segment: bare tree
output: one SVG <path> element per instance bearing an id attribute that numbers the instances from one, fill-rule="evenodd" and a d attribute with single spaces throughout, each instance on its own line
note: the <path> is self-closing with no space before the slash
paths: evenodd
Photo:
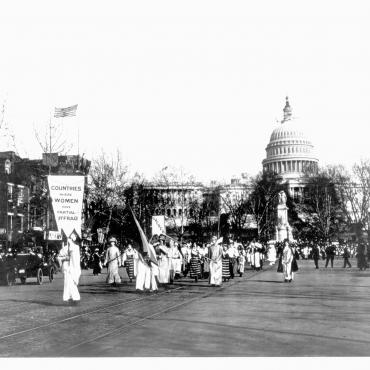
<path id="1" fill-rule="evenodd" d="M 4 99 L 1 106 L 1 110 L 0 115 L 1 113 L 0 122 L 0 139 L 5 147 L 6 147 L 13 150 L 17 153 L 18 153 L 14 134 L 10 128 L 10 126 L 6 119 L 6 102 Z"/>
<path id="2" fill-rule="evenodd" d="M 96 158 L 93 160 L 90 172 L 90 178 L 91 182 L 89 192 L 88 201 L 92 217 L 97 216 L 104 225 L 109 230 L 113 215 L 113 210 L 125 206 L 126 201 L 124 192 L 129 183 L 127 178 L 128 170 L 127 165 L 124 165 L 119 151 L 117 150 L 116 154 L 109 156 L 103 152 Z"/>
<path id="3" fill-rule="evenodd" d="M 248 213 L 252 214 L 257 225 L 258 238 L 264 237 L 269 238 L 272 232 L 276 222 L 275 207 L 278 194 L 280 190 L 286 190 L 275 174 L 266 172 L 258 174 L 255 178 L 252 179 L 252 189 L 245 206 Z"/>
<path id="4" fill-rule="evenodd" d="M 342 166 L 337 166 L 335 169 L 335 177 L 339 196 L 341 200 L 343 214 L 345 214 L 349 225 L 354 224 L 358 226 L 358 230 L 367 227 L 369 235 L 370 228 L 369 221 L 370 193 L 370 159 L 365 159 L 357 163 L 352 168 L 352 172 L 350 173 Z"/>
<path id="5" fill-rule="evenodd" d="M 36 128 L 34 125 L 34 134 L 37 141 L 43 153 L 60 153 L 65 154 L 69 152 L 74 144 L 68 144 L 68 141 L 65 137 L 64 129 L 62 123 L 54 124 L 52 123 L 51 118 L 48 123 L 42 128 Z"/>
<path id="6" fill-rule="evenodd" d="M 251 187 L 246 184 L 238 184 L 237 188 L 231 186 L 226 189 L 226 191 L 221 191 L 220 195 L 222 206 L 224 212 L 229 214 L 229 218 L 231 223 L 232 230 L 237 234 L 241 232 L 247 220 L 248 215 L 246 202 L 247 204 L 248 197 L 251 191 Z"/>

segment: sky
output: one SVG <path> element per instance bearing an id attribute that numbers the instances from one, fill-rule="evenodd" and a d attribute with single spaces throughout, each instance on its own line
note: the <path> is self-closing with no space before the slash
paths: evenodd
<path id="1" fill-rule="evenodd" d="M 18 152 L 25 157 L 40 158 L 42 150 L 35 137 L 35 130 L 42 134 L 49 122 L 64 129 L 64 135 L 71 146 L 70 154 L 79 152 L 89 159 L 97 157 L 101 152 L 114 153 L 118 148 L 132 171 L 141 173 L 149 178 L 165 166 L 182 167 L 201 181 L 226 180 L 245 172 L 253 175 L 260 171 L 271 133 L 280 123 L 287 94 L 298 123 L 312 141 L 321 164 L 342 164 L 349 166 L 363 158 L 369 158 L 370 85 L 370 1 L 231 1 L 172 1 L 34 1 L 2 1 L 0 16 L 0 101 L 5 107 L 5 120 L 14 133 Z M 76 118 L 53 119 L 54 107 L 66 107 L 78 103 Z M 4 139 L 0 144 L 0 150 L 7 149 Z"/>

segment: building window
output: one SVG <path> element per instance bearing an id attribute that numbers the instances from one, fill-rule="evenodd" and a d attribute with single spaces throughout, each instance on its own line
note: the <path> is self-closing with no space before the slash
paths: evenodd
<path id="1" fill-rule="evenodd" d="M 167 209 L 167 216 L 170 217 L 171 217 L 171 209 Z"/>
<path id="2" fill-rule="evenodd" d="M 8 182 L 8 200 L 10 200 L 10 202 L 13 198 L 13 184 L 9 184 Z"/>
<path id="3" fill-rule="evenodd" d="M 177 215 L 177 211 L 174 207 L 173 212 L 173 216 L 176 217 Z"/>
<path id="4" fill-rule="evenodd" d="M 7 159 L 6 161 L 5 159 L 4 171 L 5 169 L 5 174 L 9 174 L 7 175 L 11 174 L 11 163 L 9 159 Z"/>

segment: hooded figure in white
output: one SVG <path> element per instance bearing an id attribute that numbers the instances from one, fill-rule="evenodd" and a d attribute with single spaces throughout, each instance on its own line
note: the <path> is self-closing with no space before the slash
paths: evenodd
<path id="1" fill-rule="evenodd" d="M 282 254 L 283 273 L 284 281 L 287 282 L 291 282 L 294 278 L 294 272 L 292 272 L 293 253 L 288 241 L 286 240 L 284 243 L 284 248 Z"/>
<path id="2" fill-rule="evenodd" d="M 59 253 L 58 258 L 60 262 L 64 276 L 64 282 L 63 301 L 71 301 L 75 302 L 80 300 L 80 295 L 78 289 L 79 279 L 81 274 L 80 259 L 80 246 L 76 243 L 77 237 L 75 233 L 72 233 L 67 242 L 62 244 L 63 246 Z"/>

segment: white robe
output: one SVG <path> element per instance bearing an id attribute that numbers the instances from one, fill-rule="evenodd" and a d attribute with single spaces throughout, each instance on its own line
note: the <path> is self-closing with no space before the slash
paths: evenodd
<path id="1" fill-rule="evenodd" d="M 275 264 L 276 260 L 276 249 L 274 245 L 270 245 L 268 252 L 268 259 L 270 263 L 270 265 L 271 265 Z"/>
<path id="2" fill-rule="evenodd" d="M 170 268 L 168 255 L 169 251 L 167 247 L 165 246 L 160 246 L 160 249 L 164 252 L 161 252 L 160 257 L 158 260 L 158 264 L 159 272 L 158 279 L 160 283 L 169 283 L 170 281 Z"/>
<path id="3" fill-rule="evenodd" d="M 283 251 L 282 261 L 283 267 L 283 276 L 285 280 L 293 280 L 294 278 L 294 274 L 292 271 L 293 252 L 292 251 L 290 247 L 285 247 Z"/>
<path id="4" fill-rule="evenodd" d="M 78 301 L 80 300 L 80 295 L 78 289 L 79 279 L 81 274 L 80 259 L 80 247 L 71 240 L 69 240 L 67 244 L 63 246 L 59 253 L 58 258 L 62 265 L 62 270 L 64 274 L 64 283 L 63 300 L 67 301 L 71 300 Z"/>
<path id="5" fill-rule="evenodd" d="M 105 257 L 104 265 L 108 265 L 108 268 L 107 283 L 111 284 L 114 283 L 120 283 L 121 281 L 120 274 L 119 276 L 118 270 L 121 261 L 121 257 L 119 249 L 114 245 L 112 245 L 107 249 Z"/>
<path id="6" fill-rule="evenodd" d="M 261 266 L 261 254 L 259 249 L 255 249 L 253 257 L 254 257 L 254 264 L 255 268 L 260 268 Z"/>
<path id="7" fill-rule="evenodd" d="M 222 283 L 222 247 L 219 245 L 214 245 L 209 248 L 209 252 L 208 256 L 210 259 L 209 267 L 210 271 L 210 280 L 209 280 L 211 285 L 216 285 L 220 286 Z"/>
<path id="8" fill-rule="evenodd" d="M 170 248 L 171 256 L 171 266 L 170 270 L 174 270 L 174 274 L 178 273 L 179 274 L 181 273 L 182 259 L 182 257 L 180 251 L 179 252 L 178 248 L 175 247 L 171 250 Z"/>
<path id="9" fill-rule="evenodd" d="M 139 256 L 137 264 L 136 288 L 136 289 L 142 291 L 145 289 L 154 291 L 158 289 L 155 277 L 158 276 L 159 270 L 158 272 L 158 267 L 154 265 L 150 266 L 143 260 L 142 256 Z"/>

